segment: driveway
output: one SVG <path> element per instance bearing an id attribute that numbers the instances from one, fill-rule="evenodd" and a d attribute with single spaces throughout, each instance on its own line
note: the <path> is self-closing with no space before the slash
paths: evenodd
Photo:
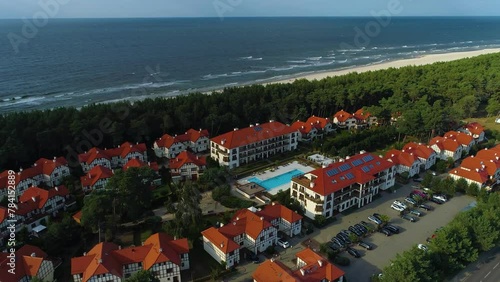
<path id="1" fill-rule="evenodd" d="M 362 254 L 362 258 L 356 259 L 345 253 L 341 255 L 351 258 L 351 265 L 346 267 L 339 267 L 346 272 L 346 276 L 349 281 L 369 281 L 371 275 L 379 273 L 397 254 L 409 249 L 415 244 L 425 243 L 426 238 L 431 236 L 436 229 L 447 224 L 462 210 L 476 200 L 466 195 L 455 197 L 443 205 L 428 203 L 436 209 L 425 213 L 417 222 L 413 223 L 403 220 L 397 216 L 400 213 L 390 208 L 391 203 L 396 199 L 402 200 L 413 190 L 411 186 L 417 183 L 410 183 L 400 188 L 394 193 L 383 193 L 382 197 L 364 207 L 345 216 L 339 215 L 334 223 L 303 238 L 295 237 L 289 241 L 293 247 L 286 250 L 281 256 L 281 261 L 289 266 L 293 266 L 292 260 L 297 252 L 304 249 L 299 243 L 311 237 L 321 243 L 329 242 L 331 237 L 343 229 L 347 229 L 351 225 L 363 220 L 368 222 L 367 216 L 376 213 L 385 214 L 391 217 L 391 223 L 399 226 L 402 232 L 400 234 L 387 237 L 380 233 L 376 233 L 363 240 L 374 245 L 376 249 L 369 251 L 356 247 Z M 258 265 L 252 264 L 246 264 L 240 267 L 241 274 L 225 281 L 251 281 L 251 275 Z M 280 247 L 276 248 L 281 251 Z"/>

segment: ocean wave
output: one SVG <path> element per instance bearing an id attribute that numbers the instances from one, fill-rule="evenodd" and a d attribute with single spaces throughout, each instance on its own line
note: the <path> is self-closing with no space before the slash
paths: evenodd
<path id="1" fill-rule="evenodd" d="M 291 63 L 302 63 L 300 64 L 306 63 L 306 60 L 291 60 L 286 62 Z"/>
<path id="2" fill-rule="evenodd" d="M 324 57 L 320 56 L 318 57 L 310 57 L 305 59 L 307 60 L 314 61 L 318 61 L 322 59 Z"/>
<path id="3" fill-rule="evenodd" d="M 8 107 L 15 106 L 23 104 L 28 105 L 40 105 L 39 101 L 46 99 L 46 97 L 40 96 L 29 96 L 21 98 L 12 100 L 10 99 L 4 99 L 3 101 L 7 103 L 0 103 L 0 107 Z M 17 98 L 19 97 L 14 97 Z"/>
<path id="4" fill-rule="evenodd" d="M 256 61 L 260 61 L 264 59 L 261 57 L 254 58 L 253 56 L 249 56 L 247 57 L 241 57 L 237 59 L 241 60 Z"/>

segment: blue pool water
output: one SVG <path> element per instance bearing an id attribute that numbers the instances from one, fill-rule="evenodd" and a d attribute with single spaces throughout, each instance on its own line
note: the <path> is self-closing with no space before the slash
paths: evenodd
<path id="1" fill-rule="evenodd" d="M 262 180 L 256 177 L 249 178 L 248 181 L 251 182 L 258 184 L 267 190 L 272 190 L 278 187 L 286 184 L 290 182 L 292 178 L 296 176 L 305 173 L 297 169 L 288 172 L 268 179 L 266 180 Z"/>

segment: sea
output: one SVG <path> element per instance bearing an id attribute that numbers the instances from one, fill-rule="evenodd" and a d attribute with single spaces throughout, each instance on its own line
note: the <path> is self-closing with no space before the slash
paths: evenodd
<path id="1" fill-rule="evenodd" d="M 171 97 L 192 92 L 207 92 L 228 87 L 258 83 L 267 83 L 319 72 L 344 69 L 431 54 L 466 51 L 500 47 L 500 17 L 407 17 L 384 19 L 355 17 L 349 18 L 168 18 L 142 19 L 52 19 L 34 31 L 28 30 L 29 20 L 0 20 L 0 114 L 66 106 L 81 107 L 89 104 L 141 99 L 160 96 Z"/>

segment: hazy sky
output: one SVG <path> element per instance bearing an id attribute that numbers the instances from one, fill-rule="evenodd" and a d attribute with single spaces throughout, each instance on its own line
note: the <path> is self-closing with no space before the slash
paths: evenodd
<path id="1" fill-rule="evenodd" d="M 32 18 L 35 13 L 43 10 L 39 3 L 60 3 L 58 12 L 53 15 L 58 18 L 77 17 L 91 18 L 96 17 L 217 17 L 221 15 L 225 17 L 252 16 L 370 16 L 372 11 L 376 12 L 386 9 L 391 2 L 399 2 L 403 10 L 396 16 L 479 16 L 483 15 L 500 16 L 500 0 L 494 0 L 345 0 L 0 0 L 0 18 Z"/>

